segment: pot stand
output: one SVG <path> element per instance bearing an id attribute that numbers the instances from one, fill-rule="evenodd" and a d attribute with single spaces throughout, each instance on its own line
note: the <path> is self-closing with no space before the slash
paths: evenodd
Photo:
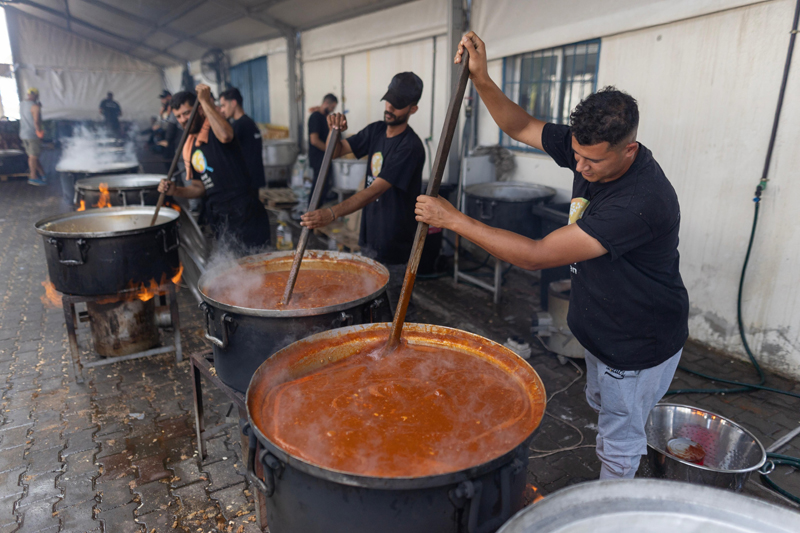
<path id="1" fill-rule="evenodd" d="M 461 280 L 471 283 L 492 293 L 493 293 L 493 302 L 495 305 L 499 304 L 503 280 L 502 275 L 502 271 L 504 263 L 498 259 L 493 257 L 494 261 L 494 271 L 493 286 L 479 278 L 464 273 L 459 270 L 459 258 L 458 245 L 456 245 L 454 252 L 454 284 L 457 284 Z"/>
<path id="2" fill-rule="evenodd" d="M 250 437 L 241 430 L 247 422 L 247 412 L 244 394 L 229 387 L 223 383 L 217 375 L 216 369 L 206 357 L 212 356 L 212 350 L 208 349 L 188 355 L 192 366 L 192 379 L 197 451 L 202 462 L 207 456 L 205 445 L 205 440 L 229 428 L 233 425 L 238 425 L 240 434 L 242 457 L 246 462 L 248 456 Z M 204 376 L 224 394 L 237 408 L 240 424 L 223 423 L 211 428 L 205 429 L 201 376 Z M 252 487 L 256 505 L 256 521 L 259 529 L 263 531 L 267 528 L 266 511 L 266 496 L 256 487 Z M 258 463 L 255 468 L 259 476 L 263 477 L 262 466 Z"/>
<path id="3" fill-rule="evenodd" d="M 174 331 L 173 336 L 173 344 L 159 347 L 132 354 L 105 358 L 100 360 L 87 362 L 82 362 L 77 337 L 78 323 L 88 321 L 88 315 L 86 311 L 76 313 L 76 304 L 80 303 L 95 302 L 109 297 L 108 295 L 92 296 L 86 296 L 62 294 L 62 303 L 70 346 L 72 378 L 79 384 L 84 382 L 84 368 L 92 368 L 129 360 L 137 359 L 174 351 L 177 363 L 182 361 L 182 355 L 180 333 L 180 324 L 175 285 L 170 282 L 159 287 L 159 291 L 166 290 L 169 305 L 171 325 Z"/>

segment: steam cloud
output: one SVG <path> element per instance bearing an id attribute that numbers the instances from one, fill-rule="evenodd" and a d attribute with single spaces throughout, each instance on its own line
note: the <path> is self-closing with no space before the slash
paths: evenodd
<path id="1" fill-rule="evenodd" d="M 62 155 L 56 167 L 58 171 L 65 172 L 71 171 L 93 173 L 138 165 L 138 159 L 136 155 L 133 131 L 129 131 L 123 146 L 119 147 L 117 143 L 109 142 L 115 139 L 104 126 L 91 129 L 84 124 L 73 130 L 73 136 L 62 140 Z"/>

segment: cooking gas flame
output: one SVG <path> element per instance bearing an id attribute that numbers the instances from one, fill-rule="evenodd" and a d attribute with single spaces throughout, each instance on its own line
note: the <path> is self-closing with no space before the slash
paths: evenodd
<path id="1" fill-rule="evenodd" d="M 48 280 L 41 283 L 45 289 L 45 293 L 40 298 L 44 306 L 49 309 L 60 308 L 62 305 L 60 293 L 55 288 L 54 284 Z"/>
<path id="2" fill-rule="evenodd" d="M 80 205 L 77 209 L 77 211 L 85 211 L 86 209 L 85 201 L 82 198 L 80 201 Z"/>
<path id="3" fill-rule="evenodd" d="M 97 204 L 94 205 L 94 207 L 101 208 L 107 208 L 112 207 L 110 200 L 110 196 L 107 183 L 100 183 L 99 188 L 101 194 Z"/>

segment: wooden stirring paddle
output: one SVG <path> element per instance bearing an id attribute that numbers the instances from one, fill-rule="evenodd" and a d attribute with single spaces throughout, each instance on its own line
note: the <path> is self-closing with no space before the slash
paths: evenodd
<path id="1" fill-rule="evenodd" d="M 199 99 L 196 99 L 191 111 L 187 125 L 184 129 L 178 148 L 175 153 L 170 167 L 166 179 L 170 181 L 174 181 L 173 176 L 177 168 L 179 158 L 182 157 L 183 149 L 189 133 L 193 124 L 199 105 Z M 151 221 L 150 226 L 154 225 L 158 217 L 159 212 L 165 200 L 166 193 L 161 192 Z"/>
<path id="2" fill-rule="evenodd" d="M 460 70 L 456 87 L 449 105 L 433 166 L 433 175 L 430 179 L 426 195 L 437 197 L 440 186 L 458 119 L 461 106 L 469 76 L 469 56 L 467 50 L 463 51 Z M 407 267 L 401 293 L 393 321 L 388 341 L 386 345 L 379 356 L 391 353 L 399 345 L 406 314 L 428 230 L 428 224 L 419 221 L 411 254 Z"/>
<path id="3" fill-rule="evenodd" d="M 331 163 L 335 149 L 338 144 L 341 133 L 339 129 L 331 129 L 328 141 L 321 166 L 320 172 L 308 206 L 308 212 L 316 210 L 320 202 L 323 189 L 327 180 Z M 285 290 L 280 305 L 284 306 L 288 304 L 291 298 L 308 240 L 310 231 L 309 227 L 303 227 Z"/>

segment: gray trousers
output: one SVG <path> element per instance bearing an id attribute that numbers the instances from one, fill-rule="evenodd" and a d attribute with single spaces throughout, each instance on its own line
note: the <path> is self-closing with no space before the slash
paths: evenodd
<path id="1" fill-rule="evenodd" d="M 590 406 L 599 413 L 596 453 L 601 462 L 600 479 L 633 478 L 637 472 L 641 457 L 647 453 L 647 443 L 645 431 L 645 424 L 652 409 L 668 390 L 681 356 L 682 350 L 658 366 L 638 371 L 623 371 L 608 367 L 587 350 L 585 356 L 587 371 L 586 398 Z"/>
<path id="2" fill-rule="evenodd" d="M 389 301 L 393 318 L 398 304 L 407 266 L 406 264 L 390 264 L 382 263 L 388 269 L 390 275 L 386 290 L 387 297 Z M 416 309 L 414 305 L 412 296 L 406 312 L 405 322 L 413 323 L 417 320 Z"/>

